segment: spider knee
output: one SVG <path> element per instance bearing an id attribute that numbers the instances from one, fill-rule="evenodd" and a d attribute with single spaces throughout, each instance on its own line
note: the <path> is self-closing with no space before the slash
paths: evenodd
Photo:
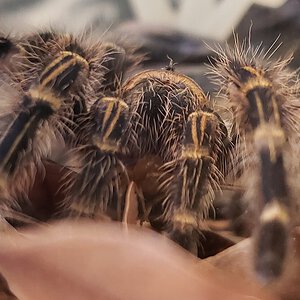
<path id="1" fill-rule="evenodd" d="M 192 212 L 187 210 L 177 210 L 173 215 L 171 221 L 173 229 L 177 230 L 181 232 L 188 232 L 198 228 L 199 224 L 199 221 L 195 213 Z"/>

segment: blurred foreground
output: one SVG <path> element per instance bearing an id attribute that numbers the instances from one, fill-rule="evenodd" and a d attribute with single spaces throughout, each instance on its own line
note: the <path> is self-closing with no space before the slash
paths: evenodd
<path id="1" fill-rule="evenodd" d="M 191 299 L 229 299 L 233 300 L 254 299 L 278 299 L 268 289 L 264 290 L 246 276 L 248 270 L 242 270 L 248 258 L 240 255 L 249 251 L 249 243 L 244 247 L 237 246 L 230 258 L 231 271 L 213 266 L 214 260 L 207 262 L 196 259 L 165 238 L 148 230 L 134 227 L 125 227 L 120 224 L 108 223 L 74 223 L 62 222 L 33 229 L 29 229 L 18 232 L 13 231 L 3 235 L 0 240 L 0 270 L 8 281 L 11 289 L 18 299 L 74 299 L 145 299 Z M 12 296 L 6 295 L 0 299 L 16 299 Z M 228 262 L 226 255 L 220 261 Z M 242 279 L 239 274 L 243 273 Z"/>

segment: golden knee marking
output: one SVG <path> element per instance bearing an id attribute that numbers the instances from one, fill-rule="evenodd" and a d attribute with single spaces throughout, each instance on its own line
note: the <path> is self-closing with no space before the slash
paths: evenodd
<path id="1" fill-rule="evenodd" d="M 289 221 L 290 219 L 288 210 L 286 206 L 282 204 L 278 203 L 278 201 L 274 201 L 268 204 L 267 204 L 263 211 L 261 216 L 260 219 L 262 223 L 267 223 L 276 220 L 281 222 L 281 223 L 285 224 L 289 223 Z"/>
<path id="2" fill-rule="evenodd" d="M 38 85 L 38 86 L 29 90 L 28 94 L 32 99 L 34 101 L 39 101 L 39 100 L 47 102 L 55 112 L 56 111 L 61 107 L 62 102 L 60 98 L 55 96 L 51 91 L 51 90 Z"/>
<path id="3" fill-rule="evenodd" d="M 198 224 L 197 220 L 195 216 L 189 213 L 185 212 L 177 212 L 179 213 L 175 213 L 172 219 L 173 223 L 177 225 L 179 225 L 183 227 L 186 226 L 190 226 L 197 227 L 198 225 Z"/>
<path id="4" fill-rule="evenodd" d="M 48 65 L 43 72 L 40 77 L 41 79 L 48 72 L 52 69 L 54 68 L 50 74 L 48 76 L 41 80 L 40 85 L 45 86 L 48 84 L 66 70 L 70 67 L 76 65 L 78 62 L 87 72 L 89 69 L 89 65 L 87 61 L 84 58 L 77 54 L 69 51 L 63 51 L 59 53 L 59 57 L 53 60 L 53 62 Z M 72 58 L 71 59 L 65 62 L 60 65 L 60 64 L 64 58 L 69 56 Z"/>
<path id="5" fill-rule="evenodd" d="M 241 90 L 244 94 L 248 94 L 251 90 L 253 90 L 257 88 L 271 88 L 272 86 L 271 82 L 262 77 L 258 77 L 254 78 L 249 78 L 249 80 L 241 85 Z"/>

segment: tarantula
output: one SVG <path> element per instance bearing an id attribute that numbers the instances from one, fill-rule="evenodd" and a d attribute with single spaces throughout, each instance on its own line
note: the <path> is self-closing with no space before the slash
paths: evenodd
<path id="1" fill-rule="evenodd" d="M 106 43 L 92 43 L 70 35 L 51 32 L 26 36 L 15 40 L 3 38 L 2 59 L 7 60 L 2 70 L 3 80 L 12 84 L 19 94 L 13 96 L 17 99 L 2 118 L 3 132 L 0 144 L 2 188 L 3 198 L 13 198 L 15 207 L 27 197 L 28 187 L 33 181 L 35 173 L 42 171 L 41 160 L 50 156 L 53 140 L 66 145 L 78 159 L 79 169 L 66 182 L 66 199 L 62 206 L 62 215 L 95 217 L 105 214 L 116 220 L 120 220 L 124 205 L 124 199 L 129 182 L 133 180 L 138 183 L 141 190 L 141 218 L 149 220 L 152 225 L 164 231 L 186 248 L 197 254 L 199 238 L 192 238 L 198 234 L 201 222 L 213 200 L 214 191 L 219 189 L 219 183 L 223 180 L 222 169 L 227 140 L 227 128 L 201 89 L 193 80 L 174 71 L 172 66 L 163 70 L 150 70 L 132 76 L 126 82 L 122 80 L 126 72 L 136 65 L 140 58 L 133 50 Z M 156 174 L 152 179 L 153 186 L 147 190 L 139 172 L 145 163 Z"/>
<path id="2" fill-rule="evenodd" d="M 51 157 L 53 142 L 64 145 L 76 159 L 76 170 L 68 175 L 64 185 L 67 196 L 61 205 L 59 213 L 63 216 L 98 218 L 105 215 L 115 220 L 121 220 L 125 204 L 125 197 L 130 182 L 136 182 L 139 192 L 139 218 L 150 222 L 155 229 L 162 231 L 173 240 L 194 254 L 198 255 L 202 225 L 216 193 L 226 179 L 230 169 L 234 171 L 234 181 L 239 181 L 245 188 L 244 198 L 250 201 L 258 212 L 261 208 L 260 225 L 257 231 L 255 265 L 258 272 L 264 279 L 271 279 L 281 274 L 287 249 L 290 221 L 295 189 L 286 171 L 289 163 L 294 162 L 290 157 L 291 149 L 295 149 L 298 129 L 293 123 L 299 124 L 295 110 L 299 108 L 297 96 L 298 90 L 294 74 L 286 70 L 286 62 L 264 62 L 265 56 L 257 54 L 259 50 L 237 45 L 235 51 L 218 49 L 213 70 L 233 114 L 232 129 L 229 133 L 215 105 L 192 79 L 175 71 L 172 64 L 165 69 L 144 71 L 128 77 L 128 73 L 142 60 L 133 48 L 106 42 L 96 42 L 50 31 L 14 39 L 2 38 L 0 44 L 0 59 L 6 62 L 1 65 L 2 88 L 5 97 L 13 98 L 12 102 L 0 118 L 2 135 L 0 145 L 1 196 L 5 205 L 17 208 L 26 198 L 29 187 L 37 173 L 43 170 L 41 160 Z"/>

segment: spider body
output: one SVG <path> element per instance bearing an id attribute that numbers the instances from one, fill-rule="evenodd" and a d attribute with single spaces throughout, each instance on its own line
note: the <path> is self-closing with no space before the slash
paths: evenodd
<path id="1" fill-rule="evenodd" d="M 300 108 L 296 97 L 299 93 L 294 75 L 286 69 L 287 62 L 264 62 L 266 57 L 256 57 L 258 50 L 236 46 L 235 51 L 218 49 L 214 72 L 224 96 L 228 101 L 228 109 L 233 113 L 232 130 L 229 134 L 225 125 L 214 104 L 192 79 L 175 71 L 172 63 L 165 69 L 144 71 L 128 77 L 128 73 L 141 61 L 141 56 L 136 54 L 133 48 L 106 42 L 95 42 L 65 34 L 50 31 L 38 34 L 28 35 L 14 40 L 0 39 L 0 59 L 6 61 L 1 70 L 1 78 L 17 90 L 13 104 L 1 117 L 0 166 L 2 197 L 12 197 L 18 207 L 38 172 L 42 171 L 41 160 L 51 157 L 53 140 L 70 153 L 71 158 L 76 158 L 76 167 L 68 175 L 62 187 L 67 195 L 58 211 L 62 216 L 96 218 L 107 216 L 114 220 L 122 221 L 128 189 L 132 181 L 136 183 L 139 203 L 139 217 L 141 221 L 149 221 L 153 228 L 162 232 L 190 252 L 199 255 L 202 226 L 216 193 L 224 182 L 233 157 L 234 173 L 246 191 L 243 197 L 259 216 L 259 225 L 256 231 L 255 254 L 255 269 L 264 280 L 274 279 L 282 273 L 285 257 L 288 250 L 288 239 L 296 190 L 287 169 L 294 161 L 289 157 L 298 133 L 298 117 L 294 111 Z"/>
<path id="2" fill-rule="evenodd" d="M 155 228 L 166 231 L 170 237 L 189 250 L 198 251 L 198 238 L 189 235 L 189 231 L 198 234 L 203 220 L 213 199 L 214 190 L 218 189 L 222 176 L 218 166 L 227 133 L 226 128 L 218 115 L 209 108 L 209 101 L 199 86 L 189 78 L 171 70 L 149 70 L 137 74 L 126 81 L 117 92 L 117 97 L 102 98 L 93 105 L 89 114 L 81 120 L 83 125 L 79 136 L 87 137 L 80 150 L 82 157 L 82 167 L 76 178 L 69 186 L 68 206 L 79 215 L 88 213 L 92 216 L 102 215 L 105 211 L 114 211 L 117 203 L 119 204 L 117 218 L 120 220 L 124 206 L 124 199 L 129 180 L 134 180 L 138 185 L 144 210 L 144 216 Z M 154 175 L 148 184 L 152 184 L 149 192 L 140 179 L 142 169 L 147 169 Z M 176 233 L 179 222 L 181 227 L 181 237 Z M 188 237 L 189 245 L 184 244 Z M 141 167 L 141 161 L 146 164 Z"/>

